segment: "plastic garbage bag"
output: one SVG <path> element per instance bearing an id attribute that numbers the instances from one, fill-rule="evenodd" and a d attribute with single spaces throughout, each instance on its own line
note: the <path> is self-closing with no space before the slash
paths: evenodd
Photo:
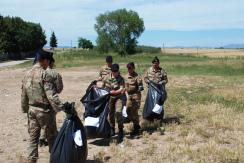
<path id="1" fill-rule="evenodd" d="M 67 116 L 59 132 L 52 149 L 50 157 L 50 163 L 82 163 L 86 161 L 87 156 L 88 152 L 87 145 L 87 140 L 85 130 L 81 121 L 77 115 L 75 110 L 74 107 L 74 102 L 71 107 L 71 109 L 70 114 L 67 114 Z"/>
<path id="2" fill-rule="evenodd" d="M 89 85 L 89 89 L 85 92 L 87 93 L 82 97 L 81 101 L 83 104 L 85 108 L 84 119 L 85 117 L 85 122 L 84 124 L 86 132 L 88 137 L 93 138 L 108 138 L 110 137 L 111 127 L 107 119 L 109 111 L 109 102 L 110 96 L 108 91 L 102 88 L 94 87 L 90 87 Z"/>
<path id="3" fill-rule="evenodd" d="M 167 93 L 163 85 L 161 85 L 154 83 L 150 81 L 149 84 L 147 95 L 144 106 L 143 113 L 143 118 L 148 120 L 161 119 L 163 118 L 164 114 L 164 110 L 163 105 L 167 97 Z"/>

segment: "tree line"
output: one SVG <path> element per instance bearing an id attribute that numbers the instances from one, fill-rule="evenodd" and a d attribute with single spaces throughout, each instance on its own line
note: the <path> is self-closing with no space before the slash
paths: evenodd
<path id="1" fill-rule="evenodd" d="M 20 59 L 23 57 L 27 57 L 25 56 L 21 56 L 25 53 L 28 54 L 33 53 L 38 49 L 43 47 L 46 43 L 46 37 L 44 32 L 40 24 L 29 22 L 27 22 L 18 17 L 8 17 L 10 16 L 5 17 L 0 15 L 0 59 Z"/>

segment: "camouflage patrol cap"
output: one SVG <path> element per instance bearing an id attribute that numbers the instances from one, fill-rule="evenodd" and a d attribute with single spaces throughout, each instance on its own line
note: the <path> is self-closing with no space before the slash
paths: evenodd
<path id="1" fill-rule="evenodd" d="M 159 63 L 160 62 L 157 56 L 155 56 L 155 57 L 152 61 L 152 63 L 158 62 Z"/>
<path id="2" fill-rule="evenodd" d="M 111 70 L 113 72 L 118 72 L 119 70 L 119 65 L 115 63 L 115 64 L 112 65 Z"/>

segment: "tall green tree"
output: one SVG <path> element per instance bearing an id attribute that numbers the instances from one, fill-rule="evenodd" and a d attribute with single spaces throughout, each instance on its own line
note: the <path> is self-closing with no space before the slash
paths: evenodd
<path id="1" fill-rule="evenodd" d="M 88 49 L 93 49 L 94 46 L 93 45 L 91 41 L 81 37 L 78 39 L 78 46 L 79 48 Z"/>
<path id="2" fill-rule="evenodd" d="M 96 19 L 95 30 L 96 30 L 98 34 L 97 43 L 98 49 L 103 52 L 107 52 L 109 50 L 113 50 L 117 52 L 122 55 L 133 53 L 135 52 L 135 49 L 137 44 L 137 40 L 145 29 L 143 19 L 139 17 L 139 16 L 136 12 L 131 10 L 127 11 L 126 9 L 121 9 L 110 12 L 107 12 L 98 16 Z"/>
<path id="3" fill-rule="evenodd" d="M 53 48 L 57 47 L 57 39 L 54 32 L 52 32 L 50 39 L 50 47 Z"/>
<path id="4" fill-rule="evenodd" d="M 7 57 L 13 59 L 17 59 L 21 58 L 21 54 L 19 53 L 34 52 L 40 48 L 42 48 L 46 43 L 46 37 L 44 32 L 40 24 L 33 23 L 29 22 L 25 22 L 25 21 L 18 17 L 4 17 L 0 15 L 0 53 L 7 55 Z"/>

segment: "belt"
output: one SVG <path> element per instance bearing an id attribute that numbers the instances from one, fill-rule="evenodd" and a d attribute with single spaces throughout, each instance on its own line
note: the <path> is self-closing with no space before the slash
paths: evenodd
<path id="1" fill-rule="evenodd" d="M 45 110 L 47 110 L 51 108 L 51 105 L 49 104 L 38 103 L 36 104 L 28 104 L 31 106 L 41 108 Z"/>
<path id="2" fill-rule="evenodd" d="M 132 92 L 127 92 L 129 96 L 131 96 L 137 94 L 142 94 L 138 91 L 134 91 Z"/>

